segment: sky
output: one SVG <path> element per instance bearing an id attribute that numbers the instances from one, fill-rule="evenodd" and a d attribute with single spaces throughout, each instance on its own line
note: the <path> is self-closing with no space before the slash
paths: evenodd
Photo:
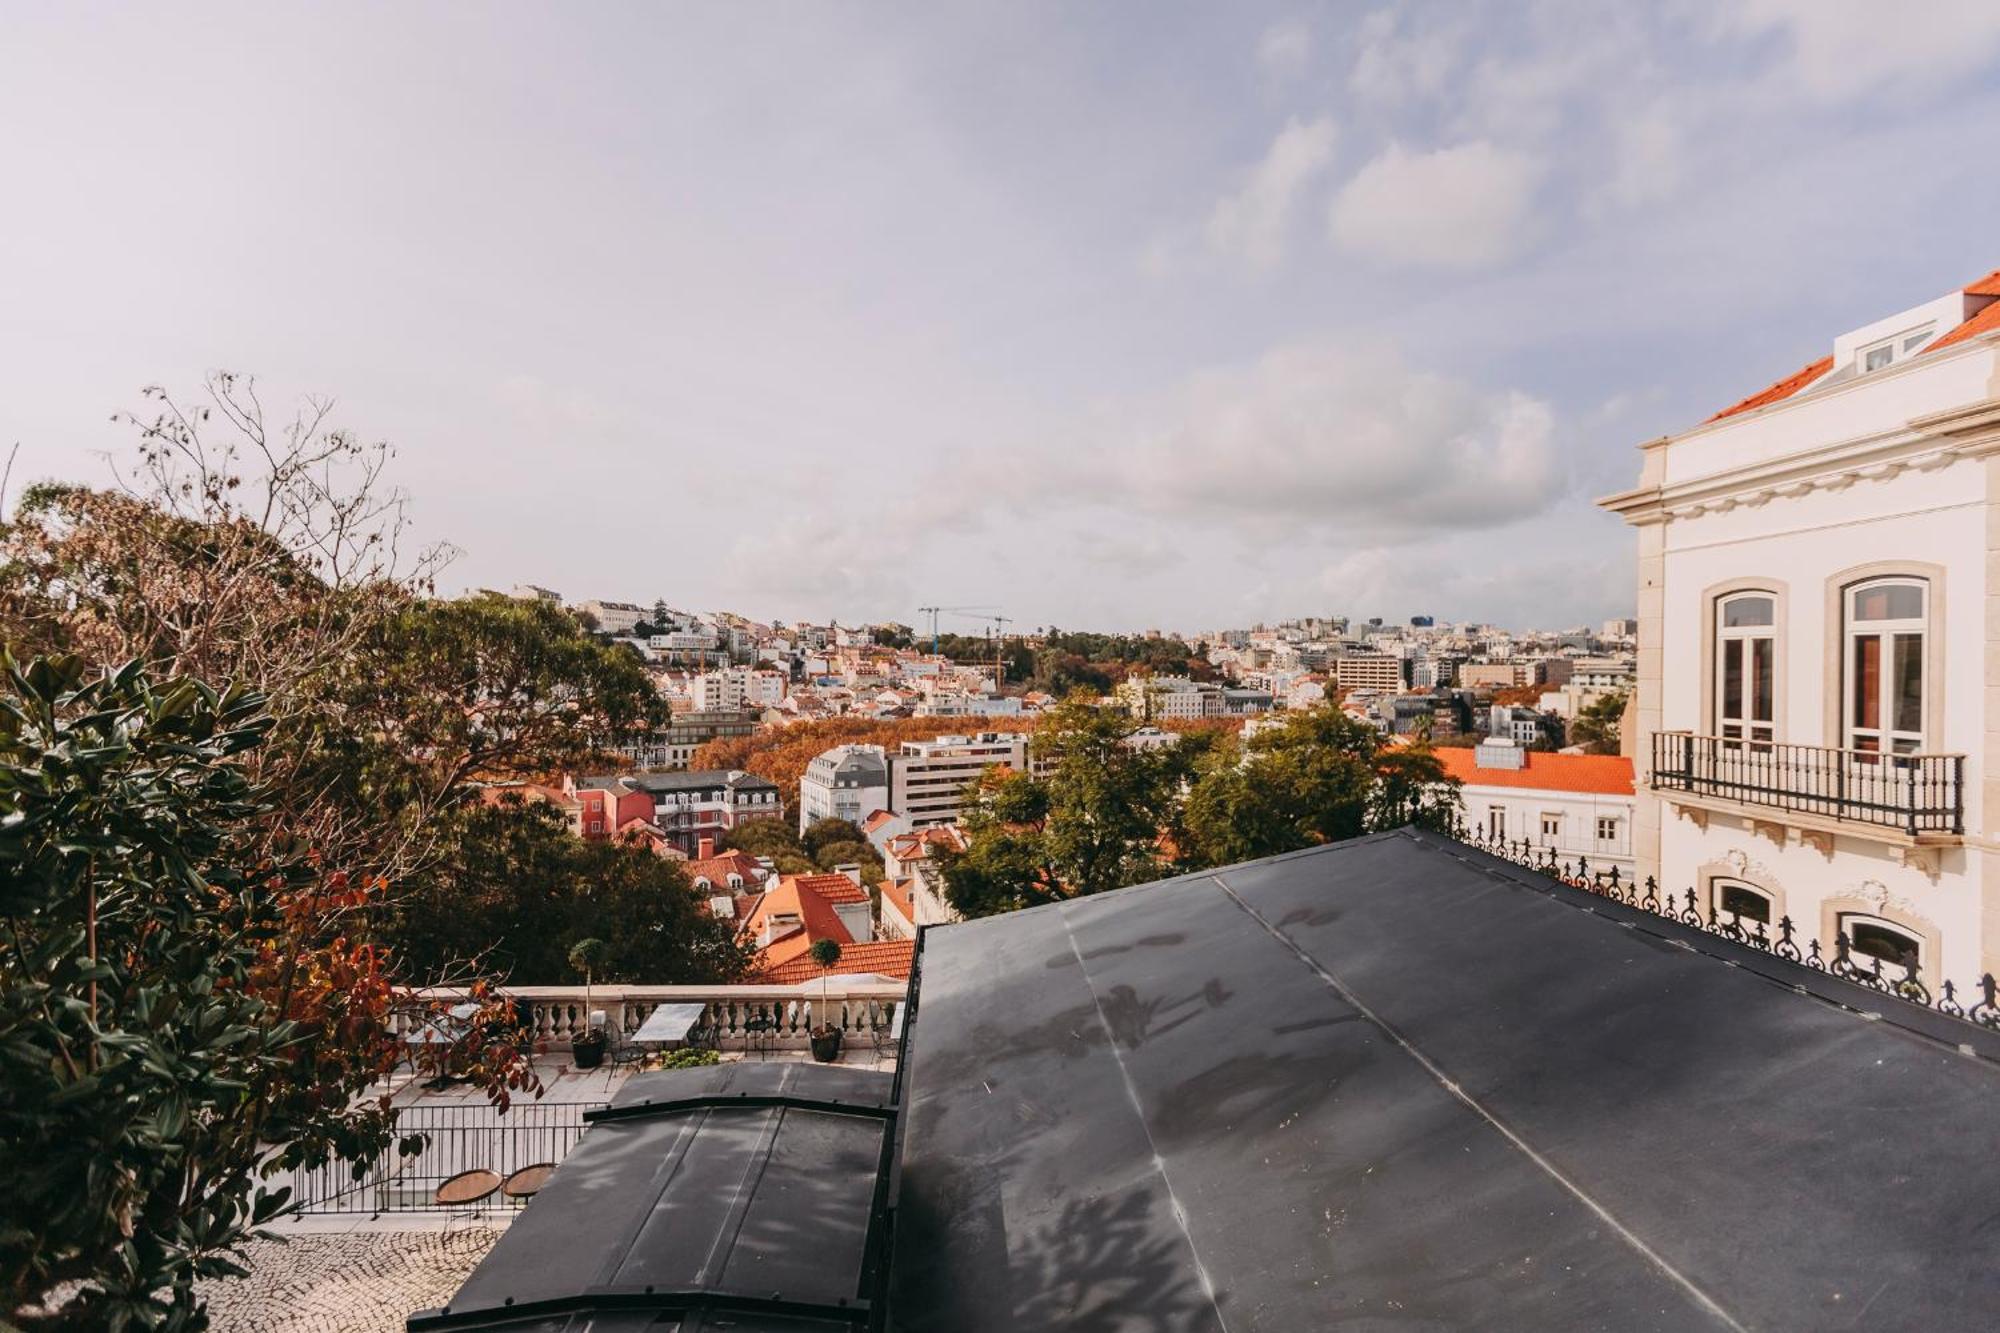
<path id="1" fill-rule="evenodd" d="M 0 451 L 19 443 L 11 490 L 45 476 L 103 483 L 134 437 L 110 419 L 153 383 L 192 398 L 212 369 L 254 375 L 267 405 L 329 395 L 339 424 L 393 444 L 419 536 L 458 547 L 443 589 L 539 583 L 564 593 L 772 618 L 919 623 L 922 604 L 997 607 L 1022 627 L 1202 630 L 1303 615 L 1432 616 L 1552 629 L 1632 612 L 1633 535 L 1591 501 L 1636 483 L 1638 442 L 1685 427 L 1829 350 L 1834 335 L 1945 293 L 2000 265 L 2000 3 L 1821 0 L 1503 0 L 1489 4 L 1060 4 L 111 6 L 0 1 Z"/>

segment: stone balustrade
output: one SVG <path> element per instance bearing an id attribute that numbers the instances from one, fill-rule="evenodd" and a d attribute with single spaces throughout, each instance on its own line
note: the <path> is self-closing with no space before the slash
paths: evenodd
<path id="1" fill-rule="evenodd" d="M 803 985 L 667 986 L 620 985 L 507 987 L 501 993 L 516 1003 L 519 1015 L 538 1048 L 554 1050 L 567 1048 L 586 1028 L 591 1010 L 602 1010 L 614 1033 L 634 1033 L 658 1004 L 699 1003 L 706 1005 L 701 1026 L 712 1029 L 723 1049 L 747 1046 L 757 1017 L 768 1019 L 776 1045 L 804 1047 L 813 1028 L 828 1022 L 851 1037 L 871 1037 L 876 1031 L 887 1032 L 907 994 L 907 986 L 898 982 L 872 983 L 832 978 L 823 988 L 816 982 Z M 428 1008 L 443 1008 L 468 998 L 467 992 L 450 988 L 428 988 L 414 994 Z M 413 1013 L 404 1023 L 419 1021 Z"/>

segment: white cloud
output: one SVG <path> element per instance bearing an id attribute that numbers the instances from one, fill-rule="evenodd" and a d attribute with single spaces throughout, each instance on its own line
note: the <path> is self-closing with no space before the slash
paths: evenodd
<path id="1" fill-rule="evenodd" d="M 1937 88 L 1979 69 L 2000 52 L 2000 6 L 1989 0 L 1935 0 L 1890 7 L 1873 0 L 1746 0 L 1722 12 L 1717 22 L 1723 32 L 1743 35 L 1782 30 L 1790 41 L 1785 73 L 1809 95 L 1826 100 L 1836 100 L 1883 88 L 1910 89 Z"/>
<path id="2" fill-rule="evenodd" d="M 1348 88 L 1359 99 L 1376 105 L 1395 106 L 1436 96 L 1447 88 L 1463 61 L 1464 29 L 1456 24 L 1422 32 L 1404 33 L 1395 10 L 1380 10 L 1366 17 L 1358 28 L 1356 57 Z"/>
<path id="3" fill-rule="evenodd" d="M 1332 120 L 1323 117 L 1305 124 L 1294 118 L 1280 131 L 1259 163 L 1252 169 L 1240 190 L 1217 201 L 1206 227 L 1207 240 L 1215 251 L 1240 259 L 1254 270 L 1267 271 L 1282 260 L 1298 193 L 1331 162 L 1337 132 Z"/>
<path id="4" fill-rule="evenodd" d="M 1423 531 L 1489 526 L 1539 511 L 1555 501 L 1562 490 L 1551 412 L 1547 404 L 1519 392 L 1486 393 L 1450 378 L 1410 368 L 1392 349 L 1358 341 L 1281 348 L 1249 366 L 1200 374 L 1153 414 L 1160 424 L 1137 440 L 1101 454 L 1102 493 L 1123 494 L 1141 510 L 1206 523 L 1261 543 L 1366 534 L 1401 538 Z"/>
<path id="5" fill-rule="evenodd" d="M 1312 41 L 1311 32 L 1304 22 L 1293 19 L 1274 24 L 1263 32 L 1257 45 L 1257 58 L 1263 69 L 1274 77 L 1287 80 L 1295 78 L 1304 72 L 1311 55 Z"/>
<path id="6" fill-rule="evenodd" d="M 1545 171 L 1539 158 L 1477 140 L 1425 153 L 1413 153 L 1394 143 L 1360 170 L 1339 192 L 1328 211 L 1331 238 L 1344 249 L 1398 263 L 1467 269 L 1495 265 L 1521 253 L 1532 236 L 1534 195 Z"/>

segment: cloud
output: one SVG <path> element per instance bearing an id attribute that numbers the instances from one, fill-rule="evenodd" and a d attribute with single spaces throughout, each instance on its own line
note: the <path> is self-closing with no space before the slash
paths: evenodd
<path id="1" fill-rule="evenodd" d="M 1447 88 L 1463 59 L 1465 31 L 1461 26 L 1453 25 L 1422 32 L 1404 33 L 1397 12 L 1383 9 L 1366 17 L 1358 28 L 1356 60 L 1349 80 L 1349 90 L 1361 101 L 1384 106 L 1395 106 L 1435 96 Z"/>
<path id="2" fill-rule="evenodd" d="M 1725 35 L 1752 36 L 1779 30 L 1789 39 L 1788 58 L 1781 71 L 1810 96 L 1831 102 L 1882 89 L 1915 90 L 1940 87 L 1978 70 L 2000 53 L 2000 6 L 1989 0 L 1927 0 L 1923 3 L 1888 7 L 1871 0 L 1746 0 L 1720 13 L 1716 24 Z"/>
<path id="3" fill-rule="evenodd" d="M 1302 74 L 1310 58 L 1312 45 L 1311 32 L 1302 20 L 1288 20 L 1273 25 L 1265 30 L 1258 41 L 1257 58 L 1260 65 L 1267 73 L 1280 80 L 1290 80 Z"/>
<path id="4" fill-rule="evenodd" d="M 1259 163 L 1250 172 L 1241 189 L 1216 202 L 1205 231 L 1208 243 L 1215 251 L 1241 260 L 1255 271 L 1268 271 L 1282 260 L 1298 193 L 1330 163 L 1337 134 L 1332 120 L 1323 117 L 1305 124 L 1294 118 L 1280 131 Z"/>
<path id="5" fill-rule="evenodd" d="M 1469 269 L 1499 264 L 1525 250 L 1532 230 L 1534 196 L 1545 171 L 1540 159 L 1477 140 L 1425 153 L 1413 153 L 1394 143 L 1360 170 L 1339 192 L 1329 210 L 1329 231 L 1336 244 L 1349 251 L 1404 264 Z"/>
<path id="6" fill-rule="evenodd" d="M 1519 392 L 1492 393 L 1406 365 L 1395 350 L 1358 341 L 1280 348 L 1247 367 L 1206 372 L 1193 378 L 1152 413 L 1156 424 L 1134 440 L 1100 451 L 1092 491 L 1115 494 L 1139 510 L 1206 524 L 1265 544 L 1278 532 L 1286 539 L 1406 538 L 1425 532 L 1488 526 L 1540 511 L 1562 492 L 1552 412 L 1545 403 Z"/>

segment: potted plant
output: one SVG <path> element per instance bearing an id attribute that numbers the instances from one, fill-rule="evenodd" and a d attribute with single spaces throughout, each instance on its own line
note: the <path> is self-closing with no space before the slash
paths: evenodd
<path id="1" fill-rule="evenodd" d="M 586 1030 L 572 1040 L 572 1059 L 577 1069 L 594 1069 L 601 1065 L 605 1055 L 607 1043 L 606 1033 L 592 1004 L 591 990 L 594 968 L 602 959 L 606 946 L 600 938 L 585 938 L 574 943 L 568 951 L 567 958 L 572 969 L 582 974 L 584 981 Z"/>
<path id="2" fill-rule="evenodd" d="M 827 1020 L 827 973 L 840 961 L 841 947 L 837 940 L 822 939 L 814 941 L 808 954 L 820 970 L 822 986 L 821 1004 L 809 1036 L 812 1054 L 816 1061 L 829 1064 L 839 1057 L 843 1035 L 840 1028 Z"/>

